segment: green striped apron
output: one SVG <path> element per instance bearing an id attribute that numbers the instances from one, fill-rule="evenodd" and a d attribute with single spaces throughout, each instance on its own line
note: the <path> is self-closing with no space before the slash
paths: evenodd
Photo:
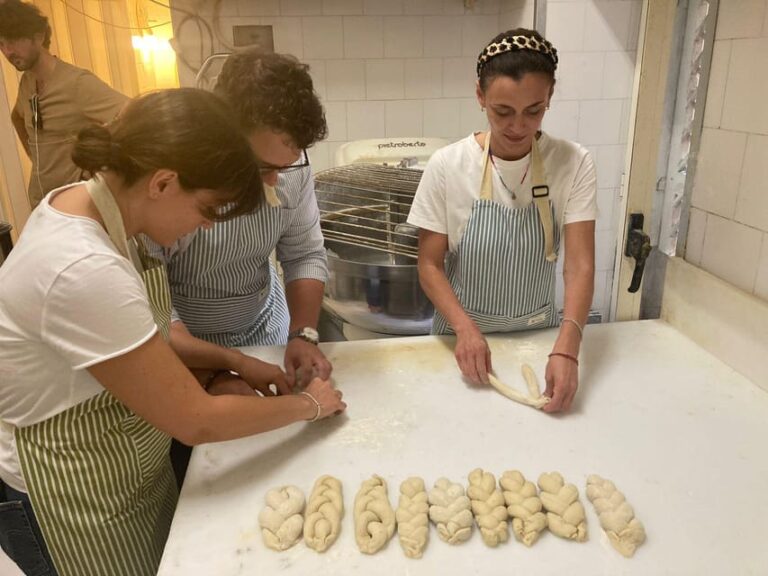
<path id="1" fill-rule="evenodd" d="M 156 573 L 170 526 L 178 495 L 169 456 L 170 438 L 131 412 L 111 395 L 105 391 L 45 421 L 15 430 L 16 445 L 31 502 L 59 576 L 150 576 Z M 109 235 L 119 252 L 141 266 L 140 270 L 156 322 L 167 339 L 170 314 L 170 298 L 164 268 L 146 259 L 146 251 L 129 245 L 117 205 L 103 180 L 97 178 L 85 184 L 104 220 Z"/>
<path id="2" fill-rule="evenodd" d="M 446 275 L 456 296 L 467 314 L 483 333 L 506 332 L 555 326 L 557 322 L 555 311 L 555 273 L 560 234 L 554 223 L 554 211 L 545 177 L 538 143 L 534 137 L 531 152 L 532 202 L 526 208 L 514 209 L 493 201 L 493 169 L 490 160 L 490 132 L 485 139 L 480 197 L 475 201 L 464 233 L 455 251 L 447 255 Z M 454 333 L 444 316 L 436 310 L 431 334 L 450 334 Z"/>

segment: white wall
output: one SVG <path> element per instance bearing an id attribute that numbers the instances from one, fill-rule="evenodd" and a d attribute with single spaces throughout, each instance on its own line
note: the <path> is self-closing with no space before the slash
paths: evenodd
<path id="1" fill-rule="evenodd" d="M 704 125 L 693 191 L 685 259 L 747 292 L 768 301 L 768 0 L 720 0 L 720 4 L 704 120 Z"/>
<path id="2" fill-rule="evenodd" d="M 337 148 L 346 141 L 365 138 L 411 136 L 440 137 L 456 140 L 488 125 L 474 97 L 476 56 L 487 42 L 501 30 L 533 24 L 533 0 L 475 0 L 473 8 L 465 8 L 463 0 L 223 0 L 219 17 L 222 37 L 231 42 L 233 24 L 272 24 L 276 51 L 292 53 L 309 65 L 327 114 L 329 137 L 310 151 L 315 170 L 331 166 Z M 581 142 L 590 149 L 597 163 L 600 216 L 597 227 L 597 269 L 594 307 L 607 317 L 616 238 L 616 206 L 625 155 L 637 39 L 642 0 L 548 0 L 546 35 L 560 52 L 561 61 L 553 104 L 545 119 L 544 128 L 553 135 Z M 199 58 L 200 44 L 194 25 L 186 24 L 179 42 L 190 61 Z M 174 0 L 171 6 L 197 9 L 210 23 L 212 2 Z M 180 69 L 182 84 L 192 84 L 193 74 Z"/>

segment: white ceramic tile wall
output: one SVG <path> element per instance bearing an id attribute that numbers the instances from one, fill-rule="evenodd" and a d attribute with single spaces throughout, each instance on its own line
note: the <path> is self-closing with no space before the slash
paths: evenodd
<path id="1" fill-rule="evenodd" d="M 727 279 L 730 283 L 747 292 L 753 292 L 757 274 L 757 267 L 764 233 L 756 229 L 741 224 L 732 220 L 725 219 L 713 214 L 708 214 L 701 260 L 701 267 L 715 275 L 721 278 Z"/>
<path id="2" fill-rule="evenodd" d="M 768 300 L 768 222 L 768 124 L 768 59 L 768 0 L 721 0 L 704 118 L 705 128 L 702 134 L 686 246 L 686 260 L 759 297 Z"/>
<path id="3" fill-rule="evenodd" d="M 690 216 L 686 246 L 685 259 L 689 262 L 698 266 L 700 265 L 704 242 L 704 237 L 706 229 L 707 212 L 696 208 L 692 207 L 690 211 Z"/>
<path id="4" fill-rule="evenodd" d="M 736 205 L 735 220 L 764 231 L 768 231 L 768 136 L 750 134 L 747 139 L 747 143 L 741 177 Z"/>
<path id="5" fill-rule="evenodd" d="M 760 260 L 758 266 L 758 270 L 755 285 L 754 294 L 763 299 L 768 300 L 768 233 L 763 235 Z"/>
<path id="6" fill-rule="evenodd" d="M 475 58 L 486 42 L 498 32 L 518 26 L 532 26 L 534 0 L 476 0 L 473 8 L 465 8 L 463 0 L 225 0 L 221 1 L 222 33 L 231 39 L 231 24 L 272 24 L 276 50 L 291 53 L 310 64 L 317 91 L 323 99 L 329 125 L 329 137 L 310 152 L 316 171 L 333 165 L 336 148 L 350 139 L 392 136 L 432 136 L 456 140 L 476 130 L 485 130 L 488 124 L 475 99 Z M 553 135 L 582 142 L 592 150 L 598 173 L 600 279 L 594 302 L 606 314 L 609 305 L 611 257 L 616 236 L 615 207 L 623 165 L 641 0 L 548 0 L 546 36 L 556 45 L 562 57 L 554 99 L 543 128 Z M 191 56 L 199 51 L 199 40 L 181 39 Z M 181 71 L 182 84 L 190 84 L 193 76 L 189 71 Z M 173 0 L 189 10 L 191 0 Z M 206 5 L 203 12 L 208 18 L 212 10 Z"/>
<path id="7" fill-rule="evenodd" d="M 692 205 L 725 218 L 733 218 L 735 210 L 739 184 L 747 138 L 745 133 L 704 128 L 702 135 L 701 146 L 699 152 L 692 199 Z"/>
<path id="8" fill-rule="evenodd" d="M 709 73 L 709 83 L 707 89 L 707 96 L 704 117 L 704 127 L 719 128 L 721 124 L 723 102 L 725 93 L 731 49 L 732 43 L 728 40 L 717 40 L 714 44 L 711 65 Z"/>

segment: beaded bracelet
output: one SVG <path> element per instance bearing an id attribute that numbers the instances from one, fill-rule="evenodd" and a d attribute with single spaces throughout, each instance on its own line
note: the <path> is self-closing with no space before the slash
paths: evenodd
<path id="1" fill-rule="evenodd" d="M 579 362 L 577 357 L 567 353 L 561 352 L 553 352 L 548 355 L 548 357 L 556 356 L 560 356 L 568 359 L 572 361 L 578 366 Z"/>
<path id="2" fill-rule="evenodd" d="M 316 412 L 315 417 L 310 420 L 306 420 L 310 422 L 315 422 L 320 418 L 321 412 L 321 405 L 312 395 L 305 391 L 303 391 L 298 394 L 304 395 L 311 399 L 314 404 L 315 404 L 316 408 Z"/>

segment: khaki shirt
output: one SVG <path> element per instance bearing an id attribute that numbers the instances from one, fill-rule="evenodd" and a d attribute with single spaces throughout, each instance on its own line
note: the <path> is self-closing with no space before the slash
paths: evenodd
<path id="1" fill-rule="evenodd" d="M 73 142 L 81 129 L 93 123 L 107 123 L 115 117 L 128 100 L 126 96 L 114 90 L 92 73 L 57 59 L 56 65 L 42 92 L 38 94 L 39 103 L 38 108 L 42 123 L 42 128 L 35 129 L 30 99 L 37 91 L 36 80 L 26 72 L 22 75 L 18 96 L 14 111 L 24 119 L 32 163 L 32 169 L 28 191 L 29 199 L 33 209 L 50 190 L 81 179 L 81 170 L 72 162 L 71 155 Z"/>

